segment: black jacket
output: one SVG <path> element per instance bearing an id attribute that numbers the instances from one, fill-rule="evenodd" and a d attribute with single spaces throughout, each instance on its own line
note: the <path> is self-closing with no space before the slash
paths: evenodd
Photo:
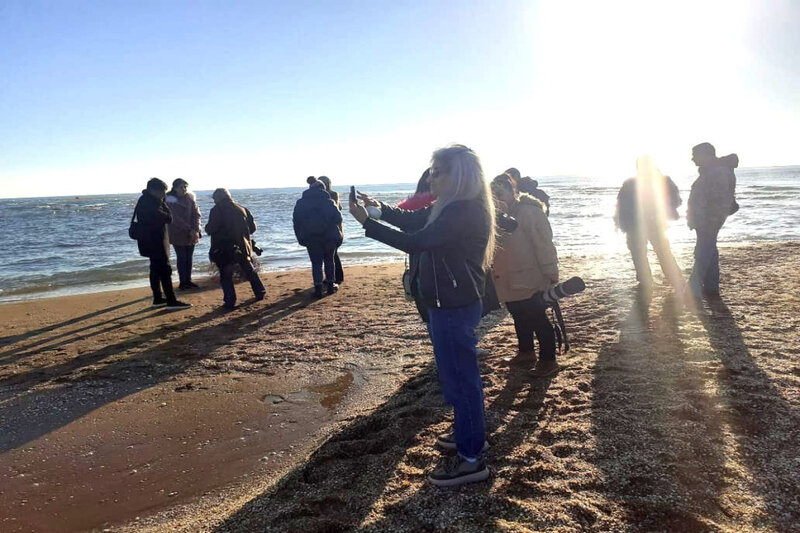
<path id="1" fill-rule="evenodd" d="M 478 200 L 453 202 L 445 208 L 431 225 L 425 226 L 432 208 L 428 207 L 415 211 L 406 211 L 381 204 L 381 219 L 408 232 L 398 231 L 369 218 L 364 225 L 366 236 L 411 254 L 419 254 L 419 260 L 411 271 L 412 278 L 419 279 L 419 289 L 426 304 L 431 307 L 453 308 L 466 306 L 483 297 L 485 284 L 483 261 L 489 234 L 491 222 L 486 220 L 486 214 Z"/>
<path id="2" fill-rule="evenodd" d="M 300 199 L 296 203 L 293 214 L 293 224 L 296 237 L 301 246 L 317 243 L 333 243 L 340 246 L 343 240 L 341 227 L 342 221 L 341 212 L 322 185 L 311 187 L 303 193 Z"/>
<path id="3" fill-rule="evenodd" d="M 251 234 L 255 232 L 257 228 L 253 217 L 249 210 L 231 201 L 226 200 L 215 205 L 210 212 L 208 222 L 205 227 L 205 232 L 211 236 L 210 255 L 213 261 L 219 264 L 228 264 L 235 263 L 240 260 L 249 260 L 252 255 Z"/>
<path id="4" fill-rule="evenodd" d="M 637 178 L 629 178 L 623 184 L 618 194 L 616 210 L 614 217 L 616 225 L 625 233 L 645 229 L 640 227 L 640 223 L 647 223 L 647 216 L 639 217 L 639 206 L 644 208 L 643 215 L 653 215 L 664 212 L 670 220 L 677 220 L 679 216 L 677 210 L 682 202 L 678 187 L 668 176 L 664 176 L 664 197 L 656 193 L 646 194 L 641 198 L 637 192 Z M 662 201 L 666 204 L 662 206 L 650 205 L 638 206 L 640 200 L 652 202 Z M 659 222 L 665 224 L 666 220 Z"/>
<path id="5" fill-rule="evenodd" d="M 157 198 L 143 190 L 142 195 L 137 202 L 135 209 L 140 235 L 137 241 L 140 254 L 145 257 L 151 257 L 166 254 L 165 239 L 166 225 L 172 221 L 171 213 L 165 201 Z"/>

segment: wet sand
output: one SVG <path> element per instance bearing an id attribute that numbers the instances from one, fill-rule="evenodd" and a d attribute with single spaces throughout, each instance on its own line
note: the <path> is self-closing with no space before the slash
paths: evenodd
<path id="1" fill-rule="evenodd" d="M 433 446 L 436 434 L 447 430 L 451 417 L 439 394 L 425 330 L 400 292 L 401 264 L 350 268 L 340 293 L 317 302 L 308 298 L 306 271 L 266 275 L 270 293 L 266 302 L 249 302 L 227 315 L 217 309 L 222 294 L 215 288 L 185 296 L 196 307 L 172 314 L 147 308 L 146 289 L 1 305 L 0 374 L 0 531 L 71 531 L 99 529 L 142 531 L 530 531 L 553 530 L 800 531 L 800 308 L 798 264 L 800 242 L 722 249 L 723 298 L 687 310 L 666 286 L 658 285 L 648 300 L 633 290 L 633 271 L 626 256 L 563 258 L 561 276 L 582 275 L 589 285 L 585 294 L 563 303 L 572 349 L 560 357 L 562 371 L 551 379 L 530 379 L 527 363 L 513 359 L 516 342 L 510 317 L 494 312 L 480 327 L 492 475 L 490 482 L 454 489 L 437 489 L 424 481 L 441 454 Z M 690 266 L 689 249 L 678 252 L 679 265 Z"/>

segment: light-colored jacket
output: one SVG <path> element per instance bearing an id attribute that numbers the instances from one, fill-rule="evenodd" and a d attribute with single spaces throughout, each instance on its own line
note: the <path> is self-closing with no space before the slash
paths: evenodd
<path id="1" fill-rule="evenodd" d="M 169 241 L 172 245 L 183 246 L 188 246 L 196 244 L 199 240 L 201 214 L 197 205 L 195 195 L 191 192 L 187 192 L 184 196 L 180 197 L 172 194 L 167 194 L 165 200 L 172 214 L 172 221 L 168 226 Z"/>
<path id="2" fill-rule="evenodd" d="M 552 230 L 542 202 L 526 194 L 520 194 L 517 202 L 510 207 L 509 214 L 517 220 L 519 226 L 512 232 L 503 232 L 499 235 L 492 268 L 492 274 L 498 297 L 503 302 L 516 301 L 528 299 L 536 292 L 550 287 L 558 282 L 558 263 L 557 252 L 552 240 Z"/>

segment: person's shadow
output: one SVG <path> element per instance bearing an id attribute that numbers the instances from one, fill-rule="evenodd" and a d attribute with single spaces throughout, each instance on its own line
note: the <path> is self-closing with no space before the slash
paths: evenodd
<path id="1" fill-rule="evenodd" d="M 759 496 L 763 520 L 779 531 L 800 531 L 800 437 L 800 414 L 796 406 L 785 399 L 774 383 L 754 358 L 732 312 L 721 298 L 707 300 L 711 314 L 700 313 L 700 319 L 707 333 L 710 344 L 721 365 L 716 375 L 720 397 L 724 400 L 724 421 L 730 428 L 737 457 L 749 473 L 747 479 L 737 480 Z M 780 320 L 768 314 L 760 317 L 761 321 Z M 761 336 L 774 328 L 768 327 L 761 330 Z M 763 347 L 776 340 L 764 339 Z M 794 375 L 800 374 L 795 367 Z"/>
<path id="2" fill-rule="evenodd" d="M 450 417 L 449 410 L 442 399 L 434 363 L 430 362 L 411 378 L 377 410 L 348 424 L 336 432 L 303 463 L 281 479 L 277 484 L 246 504 L 217 527 L 214 531 L 260 531 L 274 529 L 285 531 L 340 531 L 355 530 L 368 516 L 374 504 L 387 490 L 399 469 L 425 486 L 397 508 L 397 512 L 441 498 L 440 489 L 426 485 L 428 471 L 440 453 L 431 446 L 437 434 L 447 426 Z M 485 316 L 475 332 L 481 338 L 506 318 L 506 311 L 498 310 Z M 430 530 L 432 524 L 409 524 L 410 530 Z M 469 489 L 484 493 L 490 490 L 490 484 L 484 483 Z M 373 524 L 373 529 L 382 530 L 382 524 Z M 518 513 L 527 512 L 520 507 Z M 538 400 L 526 400 L 536 404 Z"/>
<path id="3" fill-rule="evenodd" d="M 0 406 L 0 419 L 10 431 L 0 432 L 0 453 L 14 449 L 68 424 L 72 421 L 102 406 L 161 383 L 183 372 L 203 359 L 214 346 L 224 345 L 277 321 L 312 303 L 306 292 L 299 292 L 266 306 L 258 305 L 237 316 L 230 317 L 221 308 L 179 323 L 181 333 L 175 334 L 175 323 L 168 323 L 147 334 L 125 339 L 90 352 L 86 352 L 59 364 L 11 376 L 3 384 L 7 391 Z M 109 363 L 103 362 L 120 354 L 131 354 Z M 86 387 L 75 387 L 76 384 L 91 386 L 93 390 L 87 393 L 80 393 Z M 110 386 L 95 387 L 102 383 L 114 384 Z M 48 387 L 34 388 L 44 383 Z"/>
<path id="4" fill-rule="evenodd" d="M 670 295 L 662 296 L 660 313 L 653 314 L 650 308 L 659 300 L 642 291 L 634 295 L 630 311 L 621 324 L 619 340 L 607 343 L 601 348 L 594 368 L 592 418 L 597 443 L 591 460 L 603 473 L 603 491 L 626 508 L 630 522 L 645 530 L 702 531 L 714 527 L 704 520 L 728 521 L 719 499 L 726 486 L 725 480 L 726 466 L 724 429 L 714 407 L 713 397 L 706 392 L 707 379 L 695 370 L 696 356 L 688 349 L 686 340 L 692 334 L 680 328 L 684 313 L 678 299 Z"/>

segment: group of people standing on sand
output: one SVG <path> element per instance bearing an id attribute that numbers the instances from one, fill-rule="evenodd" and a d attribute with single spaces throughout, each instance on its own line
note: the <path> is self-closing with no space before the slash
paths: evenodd
<path id="1" fill-rule="evenodd" d="M 437 438 L 438 447 L 458 453 L 446 457 L 428 478 L 434 485 L 451 486 L 485 480 L 490 476 L 484 453 L 490 447 L 486 437 L 483 389 L 478 362 L 476 327 L 490 305 L 486 289 L 491 287 L 513 317 L 520 360 L 532 365 L 531 377 L 546 378 L 557 373 L 555 333 L 540 294 L 559 282 L 558 257 L 549 220 L 550 199 L 532 178 L 522 177 L 514 167 L 487 182 L 477 154 L 464 145 L 452 145 L 435 151 L 412 196 L 394 207 L 352 190 L 348 211 L 363 226 L 366 236 L 408 253 L 409 263 L 402 283 L 428 328 L 444 399 L 454 410 L 453 429 Z M 182 289 L 191 288 L 191 251 L 200 236 L 200 214 L 182 179 L 174 182 L 175 200 L 166 199 L 166 183 L 153 177 L 138 202 L 133 218 L 146 229 L 135 230 L 141 253 L 150 258 L 154 305 L 180 309 L 190 306 L 176 300 L 171 285 L 166 239 L 176 246 Z M 680 198 L 676 184 L 660 173 L 649 157 L 637 160 L 637 177 L 626 181 L 619 193 L 615 222 L 626 234 L 639 281 L 644 287 L 653 283 L 646 255 L 647 242 L 652 243 L 668 281 L 682 287 L 682 275 L 671 253 L 665 234 L 668 219 L 676 219 Z M 726 218 L 738 209 L 734 196 L 736 155 L 717 159 L 712 145 L 703 143 L 693 148 L 693 159 L 700 171 L 689 196 L 687 220 L 697 234 L 694 265 L 688 286 L 698 297 L 719 295 L 719 268 L 716 238 Z M 297 241 L 308 249 L 316 298 L 335 293 L 343 279 L 337 251 L 343 240 L 341 204 L 327 177 L 307 178 L 308 188 L 294 206 L 293 221 Z M 251 263 L 256 225 L 249 211 L 235 203 L 226 189 L 216 189 L 206 232 L 212 237 L 210 258 L 219 266 L 225 305 L 232 308 L 236 299 L 232 278 L 234 265 L 239 265 L 259 300 L 267 293 Z M 534 349 L 534 337 L 539 345 L 538 359 Z"/>
<path id="2" fill-rule="evenodd" d="M 458 453 L 446 457 L 428 478 L 437 486 L 451 486 L 485 480 L 490 475 L 483 453 L 490 447 L 486 437 L 483 390 L 477 355 L 476 328 L 483 314 L 486 285 L 493 285 L 500 300 L 506 304 L 514 319 L 520 350 L 534 360 L 534 335 L 540 342 L 540 357 L 532 371 L 533 376 L 545 377 L 556 373 L 554 332 L 543 307 L 534 300 L 534 295 L 558 282 L 558 260 L 547 215 L 547 206 L 539 199 L 521 190 L 519 173 L 512 169 L 488 182 L 475 152 L 463 145 L 453 145 L 434 152 L 429 167 L 422 176 L 413 197 L 397 206 L 379 202 L 363 193 L 349 201 L 350 212 L 364 228 L 366 236 L 408 253 L 410 257 L 406 285 L 428 327 L 443 395 L 454 410 L 453 430 L 437 437 L 438 447 Z"/>
<path id="3" fill-rule="evenodd" d="M 619 191 L 614 219 L 617 227 L 624 232 L 641 289 L 647 293 L 651 290 L 653 279 L 647 255 L 648 243 L 653 247 L 667 281 L 681 294 L 687 289 L 695 299 L 719 296 L 719 257 L 717 247 L 718 234 L 727 218 L 739 209 L 735 196 L 736 177 L 734 170 L 739 164 L 736 153 L 717 159 L 715 148 L 709 143 L 700 143 L 692 149 L 692 159 L 698 167 L 699 175 L 692 185 L 687 208 L 687 224 L 697 235 L 692 272 L 687 286 L 672 252 L 666 233 L 668 220 L 677 220 L 679 216 L 677 209 L 682 202 L 678 188 L 669 176 L 662 175 L 649 156 L 642 156 L 637 161 L 637 176 L 625 181 Z"/>
<path id="4" fill-rule="evenodd" d="M 486 438 L 483 390 L 477 355 L 475 330 L 483 313 L 486 286 L 492 286 L 513 317 L 520 357 L 535 360 L 534 336 L 539 344 L 539 356 L 531 372 L 532 377 L 547 378 L 557 372 L 555 335 L 539 293 L 559 282 L 558 258 L 549 221 L 549 197 L 529 178 L 522 178 L 514 167 L 487 183 L 477 154 L 461 144 L 434 151 L 429 168 L 423 174 L 414 197 L 395 207 L 361 194 L 349 201 L 349 210 L 370 237 L 409 254 L 409 265 L 404 282 L 428 327 L 443 395 L 454 411 L 453 429 L 437 438 L 438 447 L 458 453 L 445 457 L 428 479 L 437 486 L 452 486 L 485 480 L 490 476 L 484 453 L 490 446 Z M 666 220 L 678 218 L 676 207 L 681 203 L 676 185 L 656 169 L 651 159 L 643 156 L 637 163 L 637 177 L 622 184 L 615 221 L 626 233 L 640 283 L 649 286 L 652 280 L 646 257 L 647 242 L 653 243 L 668 280 L 680 287 L 682 277 L 665 238 Z M 738 209 L 734 196 L 736 155 L 717 159 L 712 144 L 703 143 L 693 148 L 693 159 L 700 173 L 691 190 L 687 216 L 689 227 L 697 232 L 695 262 L 688 285 L 697 297 L 719 295 L 719 268 L 716 238 L 726 218 Z"/>
<path id="5" fill-rule="evenodd" d="M 171 279 L 172 270 L 169 261 L 169 243 L 174 246 L 179 275 L 179 290 L 189 290 L 199 288 L 192 280 L 192 266 L 194 247 L 203 236 L 200 228 L 201 216 L 194 194 L 188 191 L 188 183 L 181 178 L 174 180 L 172 189 L 167 193 L 167 184 L 158 178 L 150 178 L 136 205 L 131 221 L 130 236 L 137 241 L 140 254 L 150 259 L 150 284 L 153 296 L 152 307 L 164 307 L 170 310 L 187 309 L 192 305 L 176 298 Z M 253 254 L 261 253 L 251 236 L 257 229 L 255 221 L 250 211 L 235 202 L 227 189 L 217 188 L 212 195 L 215 205 L 211 209 L 205 231 L 211 238 L 209 257 L 218 267 L 223 295 L 224 308 L 231 309 L 236 305 L 236 293 L 233 280 L 235 268 L 239 267 L 243 275 L 250 283 L 256 300 L 263 300 L 267 292 L 253 264 Z"/>

